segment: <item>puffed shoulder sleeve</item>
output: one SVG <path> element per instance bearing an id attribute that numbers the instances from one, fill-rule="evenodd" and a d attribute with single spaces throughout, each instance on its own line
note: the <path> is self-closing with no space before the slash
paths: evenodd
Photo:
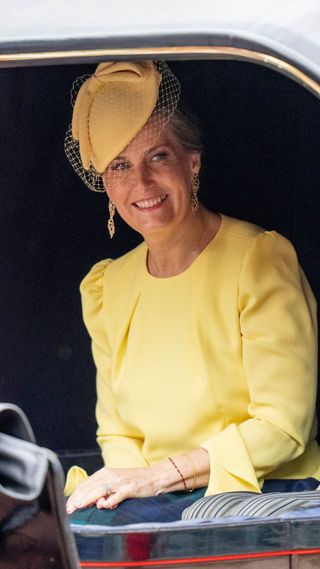
<path id="1" fill-rule="evenodd" d="M 80 287 L 82 305 L 83 319 L 90 336 L 95 343 L 103 349 L 105 350 L 107 346 L 107 341 L 105 329 L 103 325 L 103 301 L 104 297 L 103 292 L 103 284 L 106 270 L 111 261 L 110 258 L 96 263 L 82 281 Z"/>
<path id="2" fill-rule="evenodd" d="M 110 322 L 110 306 L 106 300 L 105 290 L 106 282 L 109 277 L 108 270 L 111 260 L 105 260 L 96 264 L 82 282 L 80 288 L 82 298 L 83 318 L 92 340 L 92 352 L 97 371 L 96 381 L 97 397 L 96 409 L 97 429 L 97 441 L 101 448 L 104 461 L 109 467 L 128 467 L 147 466 L 141 451 L 142 441 L 131 430 L 122 419 L 118 411 L 117 399 L 114 392 L 112 382 L 112 348 L 107 330 L 107 322 Z"/>
<path id="3" fill-rule="evenodd" d="M 103 260 L 92 267 L 90 271 L 86 276 L 81 283 L 80 288 L 82 303 L 83 317 L 85 324 L 92 339 L 93 353 L 100 349 L 97 347 L 100 346 L 102 356 L 98 359 L 101 365 L 103 360 L 106 370 L 108 367 L 109 358 L 108 354 L 109 352 L 107 338 L 102 325 L 103 291 L 103 281 L 105 271 L 111 260 Z M 85 470 L 75 465 L 70 468 L 67 475 L 64 491 L 65 495 L 70 496 L 81 482 L 85 480 L 88 476 Z"/>
<path id="4" fill-rule="evenodd" d="M 202 445 L 210 452 L 212 474 L 208 490 L 209 494 L 231 490 L 245 490 L 260 491 L 265 475 L 274 471 L 279 467 L 294 460 L 302 454 L 310 437 L 314 417 L 317 383 L 317 368 L 316 303 L 308 282 L 299 264 L 292 243 L 274 231 L 259 234 L 245 254 L 239 279 L 238 305 L 242 340 L 243 367 L 248 387 L 250 402 L 248 409 L 248 419 L 241 423 L 229 425 L 226 429 Z"/>

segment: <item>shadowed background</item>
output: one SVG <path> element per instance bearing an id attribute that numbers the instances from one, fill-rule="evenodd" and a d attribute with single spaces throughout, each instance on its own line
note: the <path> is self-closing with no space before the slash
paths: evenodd
<path id="1" fill-rule="evenodd" d="M 90 192 L 75 175 L 64 156 L 63 143 L 65 129 L 71 118 L 69 93 L 72 81 L 78 76 L 93 71 L 94 65 L 0 69 L 0 342 L 0 400 L 16 403 L 28 414 L 39 443 L 53 449 L 82 449 L 95 447 L 95 372 L 90 353 L 90 342 L 81 318 L 79 283 L 94 263 L 102 258 L 117 257 L 137 244 L 141 239 L 116 216 L 116 235 L 111 242 L 107 234 L 107 201 L 105 196 Z M 212 209 L 259 224 L 267 229 L 276 229 L 292 240 L 318 299 L 320 291 L 320 255 L 318 242 L 320 213 L 319 181 L 320 143 L 320 102 L 306 90 L 280 74 L 252 64 L 228 61 L 196 61 L 190 62 L 172 62 L 170 66 L 182 83 L 182 101 L 199 117 L 205 146 L 200 191 L 203 202 Z"/>

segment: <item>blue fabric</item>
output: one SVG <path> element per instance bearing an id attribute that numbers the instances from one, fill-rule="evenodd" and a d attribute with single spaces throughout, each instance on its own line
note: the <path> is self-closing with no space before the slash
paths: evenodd
<path id="1" fill-rule="evenodd" d="M 200 488 L 191 493 L 178 492 L 163 494 L 154 497 L 130 499 L 124 501 L 115 510 L 99 510 L 95 506 L 87 509 L 76 511 L 70 518 L 71 523 L 82 524 L 109 525 L 110 526 L 154 522 L 169 522 L 181 519 L 182 511 L 196 501 L 204 496 L 206 488 Z M 295 492 L 307 490 L 313 490 L 319 485 L 319 481 L 313 478 L 307 478 L 303 480 L 266 480 L 262 489 L 262 493 L 281 492 Z"/>
<path id="2" fill-rule="evenodd" d="M 262 490 L 263 493 L 276 492 L 298 492 L 308 490 L 315 490 L 319 485 L 319 481 L 314 478 L 309 477 L 305 479 L 287 480 L 265 480 Z"/>
<path id="3" fill-rule="evenodd" d="M 181 519 L 182 511 L 196 501 L 204 496 L 206 488 L 200 488 L 191 493 L 180 492 L 168 493 L 146 498 L 134 498 L 126 500 L 120 504 L 116 509 L 110 510 L 100 510 L 95 507 L 77 511 L 69 517 L 72 523 L 106 525 L 119 525 L 154 522 L 166 522 L 175 521 Z"/>

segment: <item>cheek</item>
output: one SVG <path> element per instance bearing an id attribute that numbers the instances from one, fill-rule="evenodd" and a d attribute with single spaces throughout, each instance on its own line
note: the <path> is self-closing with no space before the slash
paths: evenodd
<path id="1" fill-rule="evenodd" d="M 115 206 L 117 211 L 121 217 L 122 217 L 126 220 L 130 211 L 130 209 L 122 203 L 123 202 L 116 197 L 113 199 L 111 198 Z"/>
<path id="2" fill-rule="evenodd" d="M 110 185 L 106 191 L 108 199 L 110 199 L 115 205 L 117 209 L 118 210 L 122 210 L 125 206 L 127 202 L 128 198 L 128 191 L 125 185 L 120 183 L 115 184 L 114 186 Z"/>
<path id="3" fill-rule="evenodd" d="M 113 191 L 110 191 L 109 194 L 110 198 L 114 204 L 117 212 L 123 220 L 131 226 L 133 221 L 134 221 L 136 212 L 135 208 L 130 201 L 128 197 L 120 192 L 120 188 L 118 188 Z"/>
<path id="4" fill-rule="evenodd" d="M 178 163 L 175 168 L 171 168 L 166 171 L 161 172 L 157 178 L 159 185 L 163 184 L 164 188 L 166 186 L 170 189 L 179 191 L 177 193 L 182 193 L 189 194 L 189 187 L 191 190 L 191 178 L 190 174 L 189 169 L 181 167 Z"/>
<path id="5" fill-rule="evenodd" d="M 191 193 L 191 185 L 190 176 L 183 172 L 176 178 L 175 182 L 176 194 L 179 199 L 185 200 L 189 201 Z"/>

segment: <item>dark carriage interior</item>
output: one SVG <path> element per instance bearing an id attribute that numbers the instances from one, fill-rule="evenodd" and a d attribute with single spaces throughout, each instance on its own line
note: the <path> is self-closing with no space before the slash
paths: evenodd
<path id="1" fill-rule="evenodd" d="M 0 225 L 1 285 L 1 352 L 0 399 L 18 404 L 29 417 L 39 443 L 52 449 L 80 452 L 84 449 L 95 449 L 95 372 L 91 357 L 89 338 L 82 323 L 78 289 L 81 279 L 97 260 L 121 255 L 139 242 L 140 238 L 116 217 L 116 236 L 110 241 L 106 231 L 107 203 L 105 195 L 95 194 L 86 189 L 70 168 L 63 152 L 64 133 L 71 116 L 69 93 L 72 81 L 78 76 L 93 71 L 93 65 L 68 65 L 0 70 L 0 155 L 1 221 Z M 171 62 L 171 67 L 182 83 L 182 103 L 196 113 L 202 127 L 205 148 L 201 179 L 201 198 L 211 209 L 254 222 L 268 229 L 274 228 L 292 240 L 318 300 L 320 296 L 320 249 L 318 245 L 318 229 L 320 214 L 319 178 L 320 149 L 319 142 L 320 122 L 319 101 L 304 88 L 279 73 L 250 63 L 230 61 Z"/>

